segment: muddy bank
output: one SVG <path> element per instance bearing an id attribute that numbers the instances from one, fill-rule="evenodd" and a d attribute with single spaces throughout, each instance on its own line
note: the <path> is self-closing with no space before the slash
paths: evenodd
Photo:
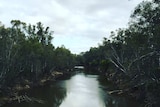
<path id="1" fill-rule="evenodd" d="M 69 78 L 69 77 L 74 74 L 72 73 L 68 73 L 70 72 L 65 73 L 57 71 L 53 71 L 55 72 L 51 72 L 50 74 L 46 75 L 42 78 L 36 81 L 37 82 L 30 81 L 26 79 L 22 80 L 15 84 L 11 87 L 11 86 L 1 88 L 0 91 L 0 106 L 2 106 L 8 103 L 16 102 L 20 103 L 21 102 L 33 102 L 42 103 L 45 102 L 40 99 L 32 98 L 24 93 L 26 89 L 27 90 L 37 87 L 43 87 L 45 85 L 51 84 L 50 83 L 65 77 L 65 78 Z"/>

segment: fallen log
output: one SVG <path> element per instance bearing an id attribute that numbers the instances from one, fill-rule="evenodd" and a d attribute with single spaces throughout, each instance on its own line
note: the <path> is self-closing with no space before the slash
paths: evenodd
<path id="1" fill-rule="evenodd" d="M 44 104 L 44 101 L 42 100 L 36 99 L 38 98 L 28 97 L 27 95 L 23 95 L 17 96 L 17 95 L 9 99 L 9 102 L 18 101 L 18 103 L 25 102 L 34 102 L 42 104 Z"/>
<path id="2" fill-rule="evenodd" d="M 108 94 L 122 94 L 123 92 L 123 90 L 111 90 L 113 91 L 108 91 Z"/>

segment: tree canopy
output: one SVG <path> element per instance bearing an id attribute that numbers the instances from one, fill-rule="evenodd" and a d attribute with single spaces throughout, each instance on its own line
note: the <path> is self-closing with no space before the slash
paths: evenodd
<path id="1" fill-rule="evenodd" d="M 20 79 L 28 79 L 32 81 L 36 81 L 37 80 L 44 75 L 57 70 L 61 70 L 61 72 L 64 72 L 74 67 L 75 61 L 75 55 L 72 54 L 69 50 L 64 47 L 60 47 L 56 48 L 54 46 L 51 42 L 53 38 L 53 31 L 50 31 L 49 27 L 44 27 L 44 25 L 40 22 L 39 22 L 35 25 L 28 24 L 28 26 L 25 22 L 21 22 L 20 20 L 12 20 L 11 22 L 12 26 L 7 28 L 3 25 L 1 23 L 0 28 L 0 79 L 0 88 L 4 85 L 10 85 Z"/>
<path id="2" fill-rule="evenodd" d="M 96 48 L 92 48 L 88 51 L 83 54 L 84 59 L 84 63 L 87 68 L 93 68 L 97 70 L 90 70 L 93 72 L 105 72 L 106 75 L 108 75 L 107 77 L 112 79 L 119 87 L 117 88 L 124 89 L 124 87 L 126 87 L 130 88 L 137 87 L 144 87 L 140 89 L 143 93 L 144 99 L 145 99 L 147 104 L 153 105 L 157 105 L 159 104 L 160 96 L 159 92 L 160 86 L 160 29 L 160 4 L 158 0 L 155 0 L 151 1 L 144 1 L 137 6 L 131 15 L 129 23 L 128 28 L 120 28 L 116 31 L 112 31 L 110 36 L 111 40 L 104 38 L 102 43 Z M 138 97 L 141 99 L 140 97 L 141 95 Z"/>

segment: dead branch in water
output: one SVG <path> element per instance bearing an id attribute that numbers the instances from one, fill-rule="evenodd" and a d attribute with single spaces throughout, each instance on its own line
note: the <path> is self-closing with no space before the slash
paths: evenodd
<path id="1" fill-rule="evenodd" d="M 44 101 L 42 100 L 36 99 L 38 98 L 28 97 L 27 95 L 23 95 L 17 96 L 17 95 L 14 97 L 9 99 L 9 102 L 16 101 L 18 101 L 18 103 L 25 102 L 34 102 L 42 104 L 44 104 Z"/>

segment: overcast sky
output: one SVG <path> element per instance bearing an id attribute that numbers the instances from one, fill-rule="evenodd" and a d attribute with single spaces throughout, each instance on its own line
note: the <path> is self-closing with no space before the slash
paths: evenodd
<path id="1" fill-rule="evenodd" d="M 43 26 L 48 26 L 51 28 L 50 30 L 54 31 L 53 37 L 54 37 L 53 41 L 53 45 L 55 46 L 59 46 L 63 45 L 68 49 L 70 49 L 72 53 L 78 53 L 89 50 L 90 47 L 98 46 L 98 42 L 100 44 L 103 39 L 103 37 L 109 37 L 111 31 L 115 31 L 116 29 L 121 28 L 127 27 L 127 24 L 129 20 L 129 17 L 131 13 L 134 9 L 142 0 L 0 0 L 0 21 L 7 26 L 11 25 L 10 24 L 10 21 L 14 19 L 23 21 L 27 23 L 35 24 L 40 21 L 45 25 Z"/>

